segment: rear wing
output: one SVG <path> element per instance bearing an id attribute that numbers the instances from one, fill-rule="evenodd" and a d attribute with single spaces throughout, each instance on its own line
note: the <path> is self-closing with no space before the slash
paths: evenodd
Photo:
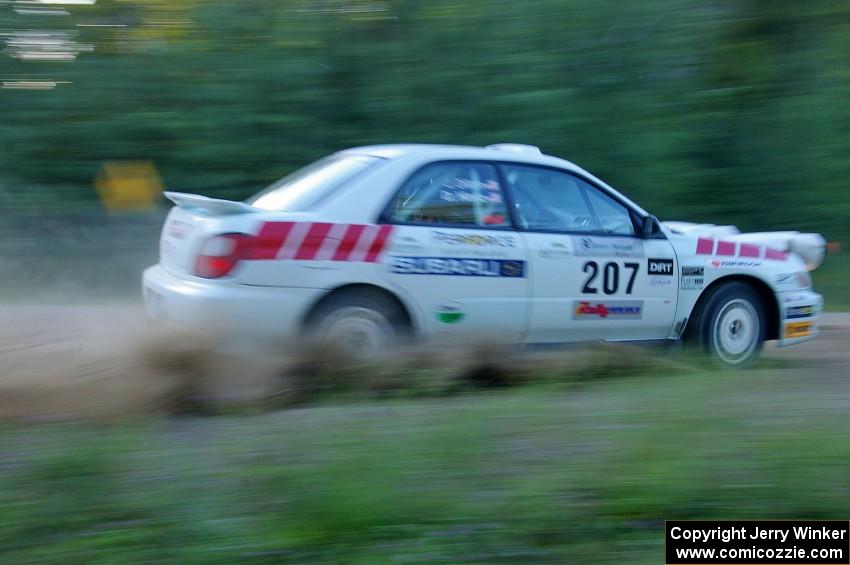
<path id="1" fill-rule="evenodd" d="M 209 215 L 228 215 L 260 212 L 261 211 L 243 202 L 239 202 L 221 199 L 216 199 L 194 194 L 167 191 L 162 194 L 180 208 L 192 211 L 197 211 Z"/>

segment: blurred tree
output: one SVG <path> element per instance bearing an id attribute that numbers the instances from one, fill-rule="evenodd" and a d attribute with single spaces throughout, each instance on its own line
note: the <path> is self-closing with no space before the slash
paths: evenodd
<path id="1" fill-rule="evenodd" d="M 797 3 L 760 0 L 648 0 L 638 3 L 578 0 L 434 0 L 426 3 L 409 0 L 102 0 L 91 6 L 67 6 L 70 16 L 21 14 L 8 7 L 0 16 L 0 24 L 8 39 L 27 30 L 65 34 L 79 45 L 92 44 L 95 51 L 80 51 L 72 63 L 13 59 L 9 39 L 0 66 L 3 81 L 65 81 L 48 90 L 0 90 L 0 197 L 7 207 L 44 203 L 57 207 L 98 205 L 91 183 L 105 160 L 152 160 L 170 188 L 241 199 L 292 169 L 333 150 L 357 144 L 408 141 L 482 144 L 503 141 L 530 142 L 589 168 L 664 218 L 735 223 L 746 229 L 797 228 L 823 230 L 830 238 L 849 237 L 850 201 L 844 195 L 850 153 L 850 7 L 826 0 Z"/>

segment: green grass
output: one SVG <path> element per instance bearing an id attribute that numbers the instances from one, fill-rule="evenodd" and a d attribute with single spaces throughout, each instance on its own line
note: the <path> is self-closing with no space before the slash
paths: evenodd
<path id="1" fill-rule="evenodd" d="M 4 425 L 0 444 L 0 559 L 5 563 L 42 561 L 59 563 L 194 562 L 313 562 L 326 563 L 517 562 L 660 563 L 663 519 L 806 518 L 846 519 L 845 510 L 850 504 L 850 444 L 840 392 L 828 382 L 800 387 L 785 374 L 761 370 L 751 372 L 647 376 L 559 386 L 547 385 L 449 397 L 312 407 L 260 415 L 127 421 L 106 426 L 79 424 Z"/>
<path id="2" fill-rule="evenodd" d="M 812 273 L 815 290 L 824 296 L 826 311 L 850 311 L 850 253 L 844 252 L 833 255 L 827 255 L 823 265 Z"/>

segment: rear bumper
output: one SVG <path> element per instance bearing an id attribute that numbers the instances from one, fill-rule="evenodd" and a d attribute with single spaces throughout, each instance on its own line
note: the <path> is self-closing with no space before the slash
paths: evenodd
<path id="1" fill-rule="evenodd" d="M 237 284 L 232 282 L 184 279 L 171 274 L 158 264 L 145 270 L 142 280 L 143 294 L 147 315 L 153 320 L 164 324 L 228 336 L 246 337 L 253 339 L 277 338 L 295 335 L 307 311 L 325 291 L 321 289 L 253 286 Z"/>
<path id="2" fill-rule="evenodd" d="M 818 335 L 821 315 L 823 307 L 823 300 L 822 296 L 812 291 L 794 291 L 777 294 L 780 311 L 780 333 L 779 346 L 785 346 L 800 343 L 811 339 Z"/>

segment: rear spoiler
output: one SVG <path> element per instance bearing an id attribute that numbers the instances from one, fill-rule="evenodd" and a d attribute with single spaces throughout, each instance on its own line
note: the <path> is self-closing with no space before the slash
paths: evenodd
<path id="1" fill-rule="evenodd" d="M 188 210 L 194 210 L 211 215 L 227 215 L 259 212 L 259 210 L 243 202 L 232 201 L 228 200 L 210 198 L 199 195 L 184 193 L 167 191 L 162 194 L 179 207 Z"/>

